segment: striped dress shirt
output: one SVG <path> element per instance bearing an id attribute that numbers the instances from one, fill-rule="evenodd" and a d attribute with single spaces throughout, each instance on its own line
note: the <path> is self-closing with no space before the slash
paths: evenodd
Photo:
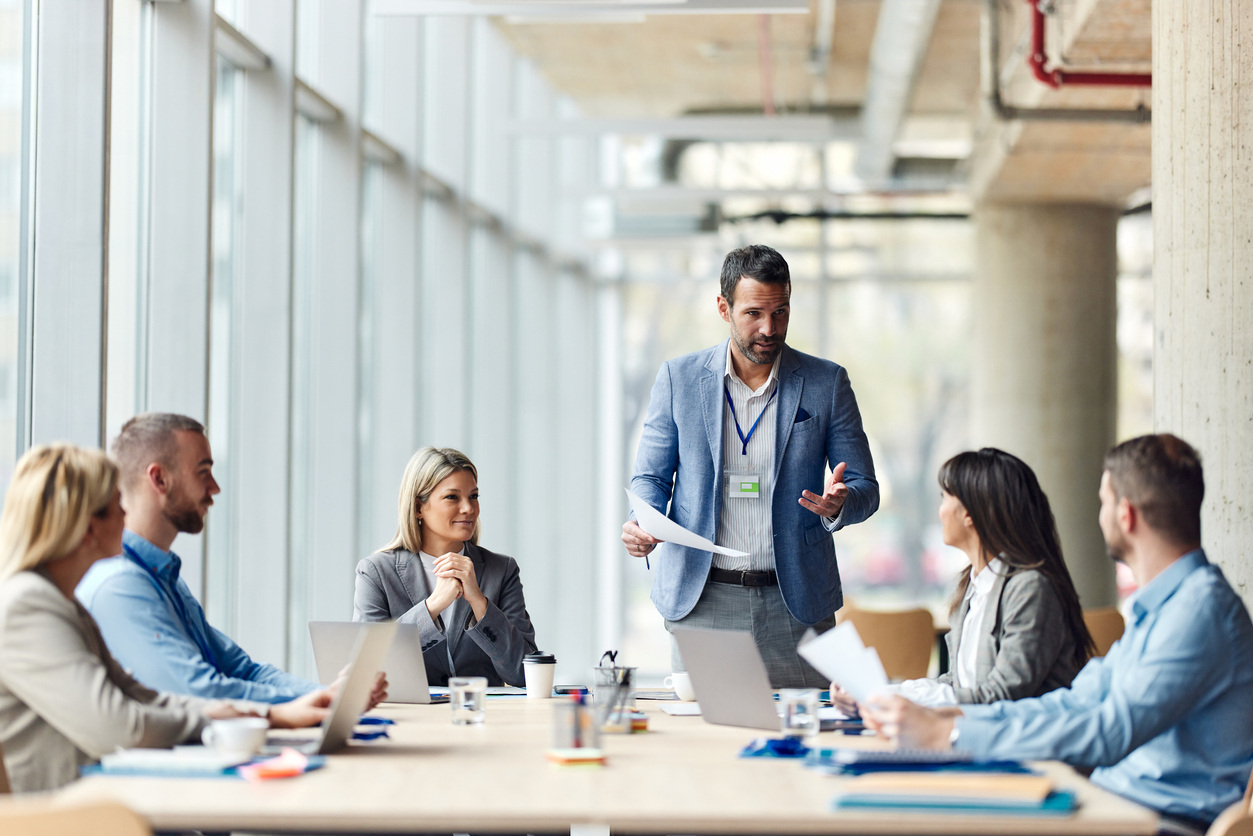
<path id="1" fill-rule="evenodd" d="M 735 407 L 734 418 L 724 396 L 723 486 L 716 544 L 748 553 L 749 558 L 740 558 L 714 553 L 713 560 L 714 567 L 737 571 L 744 570 L 757 571 L 774 569 L 775 561 L 773 548 L 772 499 L 777 407 L 778 398 L 771 398 L 778 386 L 779 355 L 773 365 L 768 380 L 754 392 L 735 375 L 731 358 L 731 347 L 729 342 L 724 381 Z M 730 498 L 728 474 L 749 472 L 760 477 L 759 498 Z M 745 436 L 761 415 L 747 447 L 747 455 L 736 429 L 736 417 Z"/>

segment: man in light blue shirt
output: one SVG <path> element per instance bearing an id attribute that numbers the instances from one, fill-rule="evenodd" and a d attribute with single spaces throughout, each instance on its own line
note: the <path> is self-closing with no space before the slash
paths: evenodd
<path id="1" fill-rule="evenodd" d="M 1070 686 L 1034 699 L 946 709 L 925 709 L 898 697 L 878 698 L 869 707 L 869 722 L 908 745 L 966 750 L 980 758 L 1059 759 L 1080 767 L 1094 767 L 1092 782 L 1149 807 L 1199 832 L 1226 807 L 1241 798 L 1253 767 L 1253 624 L 1243 602 L 1200 548 L 1200 511 L 1204 488 L 1199 456 L 1188 444 L 1170 434 L 1139 437 L 1118 445 L 1107 455 L 1100 488 L 1100 524 L 1110 555 L 1130 567 L 1139 586 L 1124 635 L 1103 658 L 1091 659 Z"/>
<path id="2" fill-rule="evenodd" d="M 268 664 L 256 662 L 231 639 L 208 623 L 202 608 L 180 576 L 181 559 L 169 549 L 179 533 L 197 534 L 204 528 L 204 515 L 220 490 L 212 474 L 212 456 L 203 426 L 192 418 L 153 412 L 129 420 L 111 449 L 120 469 L 120 485 L 126 517 L 122 554 L 95 563 L 75 592 L 95 619 L 112 654 L 142 683 L 154 689 L 217 699 L 244 699 L 274 704 L 286 702 L 321 687 Z"/>

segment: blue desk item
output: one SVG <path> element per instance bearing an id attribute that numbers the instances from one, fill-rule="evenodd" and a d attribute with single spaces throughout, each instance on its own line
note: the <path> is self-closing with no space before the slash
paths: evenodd
<path id="1" fill-rule="evenodd" d="M 386 726 L 395 725 L 396 721 L 392 719 L 378 716 L 363 716 L 359 718 L 357 725 L 382 725 Z"/>
<path id="2" fill-rule="evenodd" d="M 797 738 L 783 737 L 785 738 L 758 738 L 749 743 L 739 754 L 740 757 L 749 758 L 759 757 L 780 758 L 803 758 L 811 751 Z"/>
<path id="3" fill-rule="evenodd" d="M 1049 816 L 1062 816 L 1071 814 L 1077 808 L 1074 794 L 1069 791 L 1053 791 L 1041 802 L 985 801 L 974 802 L 960 797 L 930 796 L 903 796 L 865 794 L 849 794 L 835 797 L 831 805 L 833 811 L 856 809 L 865 810 L 884 810 L 996 815 Z"/>

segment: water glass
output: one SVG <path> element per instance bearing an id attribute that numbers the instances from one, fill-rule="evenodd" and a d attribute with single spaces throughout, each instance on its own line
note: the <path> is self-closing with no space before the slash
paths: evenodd
<path id="1" fill-rule="evenodd" d="M 452 677 L 448 680 L 450 691 L 450 701 L 452 713 L 452 721 L 454 725 L 474 725 L 483 723 L 485 718 L 485 700 L 488 680 L 484 677 Z"/>
<path id="2" fill-rule="evenodd" d="M 779 693 L 779 700 L 782 712 L 782 732 L 785 736 L 812 740 L 819 734 L 820 722 L 818 714 L 819 702 L 819 692 L 815 689 L 782 689 Z"/>

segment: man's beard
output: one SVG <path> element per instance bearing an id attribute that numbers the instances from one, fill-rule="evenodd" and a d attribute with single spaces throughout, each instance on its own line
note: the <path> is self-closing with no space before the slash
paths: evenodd
<path id="1" fill-rule="evenodd" d="M 178 502 L 171 502 L 164 511 L 165 518 L 171 522 L 179 533 L 198 534 L 204 529 L 204 517 L 195 504 L 187 501 L 184 497 L 180 496 Z"/>
<path id="2" fill-rule="evenodd" d="M 755 344 L 751 341 L 746 342 L 737 334 L 735 338 L 736 344 L 740 351 L 750 362 L 760 365 L 773 364 L 784 341 L 777 338 L 769 344 L 768 349 L 773 349 L 773 356 L 768 357 L 760 352 Z"/>

